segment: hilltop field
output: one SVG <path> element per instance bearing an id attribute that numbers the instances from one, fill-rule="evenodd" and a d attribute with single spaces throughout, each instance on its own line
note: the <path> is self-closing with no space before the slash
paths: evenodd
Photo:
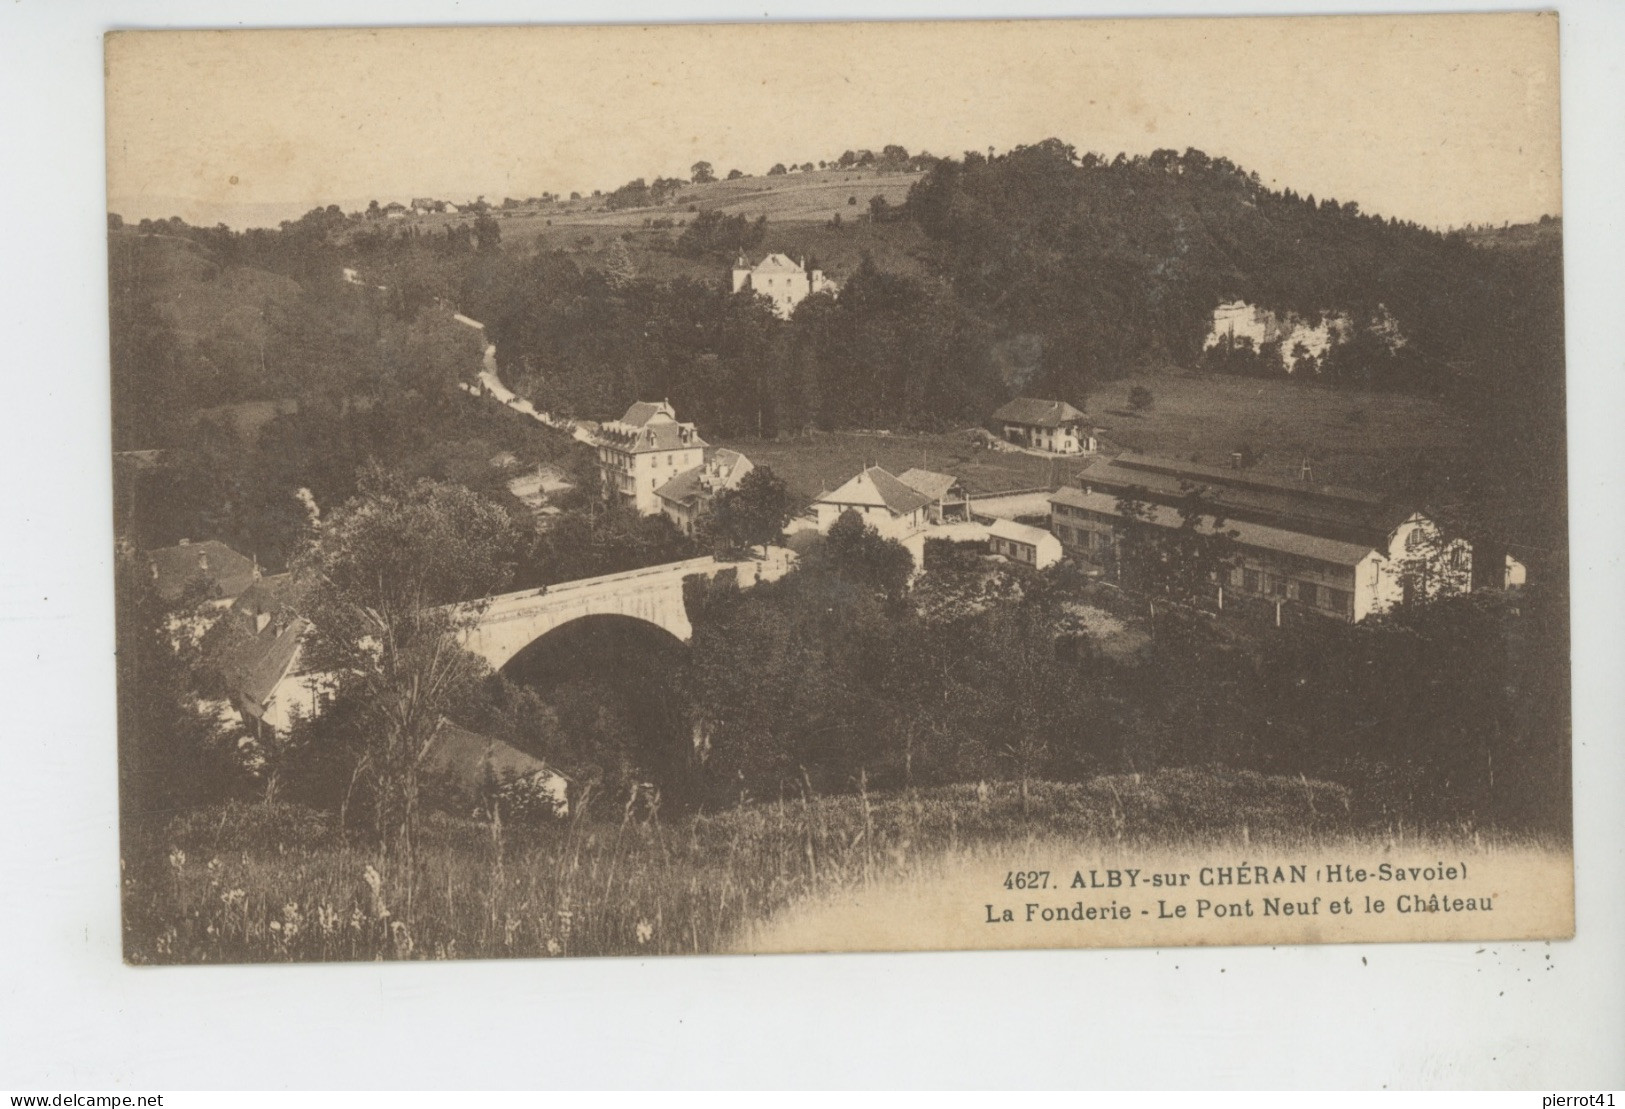
<path id="1" fill-rule="evenodd" d="M 602 197 L 559 201 L 539 207 L 493 211 L 505 246 L 564 251 L 585 267 L 601 269 L 611 242 L 624 237 L 643 276 L 662 282 L 684 277 L 713 282 L 727 279 L 727 270 L 714 259 L 691 259 L 671 252 L 670 245 L 699 211 L 714 210 L 729 216 L 768 217 L 768 236 L 752 253 L 758 256 L 777 251 L 813 260 L 838 278 L 855 270 L 866 252 L 880 269 L 923 277 L 928 272 L 919 259 L 927 241 L 916 225 L 907 222 L 871 224 L 866 219 L 872 197 L 881 196 L 892 206 L 901 205 L 921 173 L 899 173 L 853 168 L 746 177 L 684 186 L 669 203 L 653 207 L 606 210 Z M 410 216 L 403 223 L 433 232 L 471 220 L 469 213 Z M 654 220 L 671 221 L 672 227 L 650 228 Z M 829 226 L 839 215 L 841 226 Z"/>

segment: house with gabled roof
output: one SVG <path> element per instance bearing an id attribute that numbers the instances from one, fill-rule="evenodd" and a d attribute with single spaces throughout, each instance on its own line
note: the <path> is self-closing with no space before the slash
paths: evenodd
<path id="1" fill-rule="evenodd" d="M 996 409 L 991 418 L 1000 437 L 1018 446 L 1061 454 L 1076 454 L 1097 451 L 1098 443 L 1088 423 L 1087 415 L 1066 402 L 1058 400 L 1019 397 Z"/>
<path id="2" fill-rule="evenodd" d="M 332 677 L 306 666 L 305 648 L 312 628 L 309 621 L 297 614 L 297 586 L 288 573 L 262 578 L 242 593 L 199 642 L 204 671 L 214 674 L 216 689 L 250 733 L 263 740 L 289 731 L 296 716 L 310 717 L 319 713 L 332 692 Z"/>
<path id="3" fill-rule="evenodd" d="M 968 492 L 960 481 L 953 475 L 930 471 L 922 468 L 911 468 L 898 475 L 899 481 L 931 498 L 926 507 L 927 521 L 932 524 L 939 524 L 950 521 L 968 521 L 971 517 Z"/>
<path id="4" fill-rule="evenodd" d="M 902 542 L 921 532 L 928 522 L 926 507 L 933 502 L 930 494 L 909 486 L 881 467 L 869 466 L 834 490 L 822 493 L 813 501 L 819 531 L 826 534 L 843 513 L 851 511 L 883 537 Z"/>
<path id="5" fill-rule="evenodd" d="M 1062 548 L 1058 539 L 1049 531 L 1042 528 L 996 517 L 988 527 L 989 552 L 1040 570 L 1058 563 L 1062 557 Z"/>
<path id="6" fill-rule="evenodd" d="M 808 296 L 820 292 L 836 293 L 838 285 L 816 268 L 809 269 L 804 260 L 798 262 L 781 253 L 771 253 L 752 267 L 741 254 L 732 270 L 732 289 L 734 293 L 748 292 L 767 297 L 772 303 L 774 313 L 787 320 L 798 304 Z"/>
<path id="7" fill-rule="evenodd" d="M 742 480 L 754 467 L 750 460 L 739 452 L 724 448 L 707 448 L 702 465 L 680 473 L 655 491 L 664 513 L 684 535 L 693 535 L 701 518 L 710 512 L 716 497 L 725 491 L 737 488 Z"/>
<path id="8" fill-rule="evenodd" d="M 305 644 L 312 627 L 306 618 L 296 617 L 262 620 L 256 616 L 257 630 L 248 632 L 227 648 L 218 666 L 224 680 L 226 697 L 248 730 L 261 739 L 288 733 L 296 718 L 317 716 L 331 692 L 331 677 L 304 666 Z"/>
<path id="9" fill-rule="evenodd" d="M 493 804 L 503 805 L 506 812 L 514 805 L 538 805 L 558 816 L 567 815 L 569 778 L 547 763 L 503 740 L 482 735 L 441 716 L 424 752 L 420 766 L 433 798 L 451 810 L 465 815 L 474 811 L 488 811 Z"/>

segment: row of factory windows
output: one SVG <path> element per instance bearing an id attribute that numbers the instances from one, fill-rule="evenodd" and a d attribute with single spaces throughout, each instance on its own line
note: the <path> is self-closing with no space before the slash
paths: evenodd
<path id="1" fill-rule="evenodd" d="M 1345 616 L 1351 616 L 1353 609 L 1353 588 L 1342 588 L 1288 575 L 1312 573 L 1353 587 L 1354 569 L 1283 553 L 1243 548 L 1244 565 L 1230 568 L 1227 578 L 1228 587 L 1251 595 L 1289 600 Z M 1094 561 L 1104 561 L 1115 542 L 1114 531 L 1091 528 L 1075 528 L 1057 524 L 1053 530 L 1069 553 L 1080 553 Z"/>

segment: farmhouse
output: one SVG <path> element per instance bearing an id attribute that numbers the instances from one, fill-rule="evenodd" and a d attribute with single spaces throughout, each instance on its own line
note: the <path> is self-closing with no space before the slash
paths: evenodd
<path id="1" fill-rule="evenodd" d="M 741 480 L 754 468 L 750 460 L 739 452 L 724 448 L 706 449 L 705 460 L 701 465 L 680 473 L 656 490 L 662 512 L 686 535 L 693 535 L 700 518 L 708 513 L 717 495 L 726 490 L 737 488 Z"/>
<path id="2" fill-rule="evenodd" d="M 994 520 L 988 528 L 990 552 L 1041 570 L 1060 562 L 1063 553 L 1061 543 L 1052 533 L 1041 528 L 1001 518 Z"/>
<path id="3" fill-rule="evenodd" d="M 664 401 L 633 403 L 620 420 L 602 423 L 594 437 L 600 478 L 605 498 L 648 516 L 663 512 L 663 502 L 657 491 L 680 474 L 702 466 L 706 445 L 691 423 L 678 423 L 673 406 Z"/>
<path id="4" fill-rule="evenodd" d="M 913 555 L 916 567 L 923 566 L 926 529 L 953 520 L 968 520 L 968 501 L 962 486 L 953 476 L 912 468 L 899 477 L 878 466 L 870 466 L 834 490 L 822 493 L 812 502 L 819 532 L 826 534 L 843 513 L 850 510 L 883 537 L 900 543 Z"/>
<path id="5" fill-rule="evenodd" d="M 929 519 L 927 509 L 933 502 L 931 494 L 906 484 L 881 466 L 870 466 L 834 490 L 820 494 L 813 502 L 819 531 L 826 534 L 841 515 L 848 510 L 855 512 L 867 526 L 872 527 L 884 538 L 904 542 L 922 531 Z"/>
<path id="6" fill-rule="evenodd" d="M 1078 454 L 1098 450 L 1098 444 L 1088 425 L 1086 414 L 1063 401 L 1029 398 L 1015 398 L 992 413 L 992 420 L 1004 440 L 1020 446 L 1062 454 Z"/>
<path id="7" fill-rule="evenodd" d="M 772 303 L 774 312 L 781 318 L 788 319 L 798 304 L 808 296 L 820 292 L 835 292 L 838 286 L 819 269 L 808 269 L 804 261 L 798 263 L 782 253 L 772 253 L 754 266 L 750 266 L 742 254 L 732 268 L 732 291 L 736 294 L 746 290 L 767 297 Z"/>
<path id="8" fill-rule="evenodd" d="M 1052 528 L 1067 556 L 1110 568 L 1118 530 L 1127 523 L 1121 500 L 1141 504 L 1146 522 L 1172 528 L 1184 522 L 1178 507 L 1194 493 L 1208 511 L 1198 527 L 1234 533 L 1240 559 L 1221 584 L 1231 592 L 1298 603 L 1309 610 L 1353 622 L 1385 609 L 1418 592 L 1428 596 L 1467 591 L 1473 586 L 1472 544 L 1460 537 L 1448 537 L 1430 517 L 1361 490 L 1265 476 L 1151 457 L 1127 456 L 1096 463 L 1079 473 L 1077 487 L 1065 487 L 1051 495 Z M 1511 583 L 1510 571 L 1497 584 Z"/>

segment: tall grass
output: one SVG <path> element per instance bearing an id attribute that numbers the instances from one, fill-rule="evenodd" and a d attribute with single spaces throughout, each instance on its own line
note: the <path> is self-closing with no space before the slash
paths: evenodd
<path id="1" fill-rule="evenodd" d="M 423 831 L 411 916 L 407 917 L 404 875 L 388 873 L 372 847 L 341 835 L 329 814 L 283 806 L 218 805 L 125 833 L 123 870 L 126 959 L 135 963 L 526 957 L 713 952 L 724 950 L 790 906 L 873 884 L 928 876 L 942 861 L 1038 841 L 1131 848 L 1286 842 L 1395 833 L 1355 827 L 1346 790 L 1327 783 L 1246 773 L 1169 771 L 1101 778 L 1079 785 L 1033 783 L 1027 816 L 1015 784 L 965 785 L 880 798 L 869 793 L 825 799 L 805 793 L 667 824 L 628 808 L 614 820 L 576 819 L 541 828 L 434 816 Z"/>

